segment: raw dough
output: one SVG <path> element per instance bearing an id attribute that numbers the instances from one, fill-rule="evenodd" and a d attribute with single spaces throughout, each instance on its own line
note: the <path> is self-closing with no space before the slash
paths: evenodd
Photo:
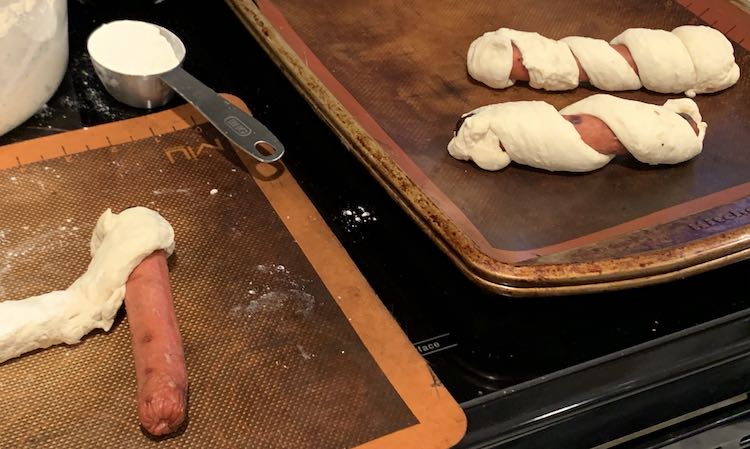
<path id="1" fill-rule="evenodd" d="M 700 60 L 701 64 L 695 64 L 696 80 L 694 84 L 694 89 L 688 91 L 687 95 L 692 97 L 696 93 L 707 93 L 719 91 L 736 83 L 739 77 L 739 66 L 735 63 L 732 45 L 723 34 L 709 27 L 693 26 L 682 26 L 674 29 L 672 33 L 678 36 L 687 49 L 693 61 Z"/>
<path id="2" fill-rule="evenodd" d="M 684 92 L 691 97 L 698 93 L 716 92 L 734 85 L 739 77 L 739 68 L 734 59 L 733 46 L 720 31 L 707 26 L 685 25 L 670 31 L 635 28 L 627 29 L 609 43 L 603 40 L 573 36 L 554 41 L 536 33 L 522 32 L 505 28 L 486 33 L 472 42 L 467 57 L 467 68 L 472 77 L 494 88 L 506 88 L 514 83 L 509 78 L 513 61 L 512 44 L 516 45 L 523 56 L 523 64 L 529 71 L 531 86 L 548 90 L 574 89 L 578 84 L 578 67 L 570 64 L 570 54 L 575 56 L 590 79 L 591 84 L 600 89 L 614 91 L 639 89 L 641 85 L 650 90 L 663 93 L 675 93 Z M 637 74 L 610 44 L 623 44 L 628 48 L 638 68 Z"/>
<path id="3" fill-rule="evenodd" d="M 517 101 L 486 106 L 472 111 L 448 146 L 449 153 L 455 158 L 463 160 L 472 160 L 480 167 L 487 170 L 498 170 L 504 168 L 512 160 L 522 164 L 554 171 L 591 171 L 606 165 L 613 157 L 601 154 L 584 143 L 573 125 L 561 117 L 555 108 L 546 102 L 538 101 Z M 501 142 L 505 152 L 500 148 Z"/>
<path id="4" fill-rule="evenodd" d="M 669 100 L 662 106 L 623 99 L 609 95 L 597 94 L 572 104 L 558 112 L 550 104 L 539 101 L 523 101 L 503 103 L 481 107 L 465 115 L 465 120 L 448 146 L 450 155 L 459 160 L 472 160 L 480 167 L 487 170 L 500 170 L 512 161 L 538 168 L 553 171 L 585 172 L 595 170 L 607 164 L 613 156 L 599 153 L 584 142 L 572 124 L 561 115 L 589 114 L 605 122 L 624 146 L 639 161 L 650 164 L 673 164 L 689 160 L 701 152 L 707 126 L 704 122 L 694 101 L 689 99 Z M 689 123 L 677 113 L 688 113 L 698 126 L 700 132 L 696 135 Z"/>
<path id="5" fill-rule="evenodd" d="M 684 92 L 694 87 L 696 80 L 694 64 L 687 49 L 677 35 L 666 31 L 640 28 L 630 28 L 611 40 L 611 44 L 623 44 L 628 48 L 639 70 L 639 76 L 644 87 L 655 92 L 670 93 Z"/>
<path id="6" fill-rule="evenodd" d="M 67 289 L 20 300 L 0 302 L 0 363 L 29 351 L 61 343 L 76 344 L 85 335 L 97 327 L 108 331 L 125 296 L 125 285 L 131 272 L 143 259 L 154 251 L 162 249 L 171 254 L 174 249 L 174 232 L 170 224 L 157 212 L 141 207 L 134 207 L 117 214 L 108 209 L 99 217 L 91 239 L 91 261 L 86 272 Z"/>
<path id="7" fill-rule="evenodd" d="M 592 85 L 602 90 L 611 91 L 636 90 L 642 87 L 641 81 L 638 75 L 622 56 L 608 43 L 604 40 L 585 37 L 571 36 L 560 40 L 567 44 L 586 72 Z"/>
<path id="8" fill-rule="evenodd" d="M 504 48 L 512 48 L 511 42 L 516 45 L 524 56 L 523 62 L 529 73 L 529 84 L 535 88 L 554 91 L 574 89 L 578 84 L 579 70 L 570 49 L 565 43 L 546 38 L 537 33 L 518 31 L 501 27 L 496 33 L 509 39 Z"/>
<path id="9" fill-rule="evenodd" d="M 491 33 L 487 32 L 482 38 L 477 39 L 470 45 L 467 58 L 469 73 L 476 79 L 486 84 L 491 87 L 502 89 L 513 85 L 514 81 L 510 79 L 510 75 L 513 63 L 511 41 L 508 37 L 499 33 Z M 510 59 L 506 56 L 510 54 Z"/>

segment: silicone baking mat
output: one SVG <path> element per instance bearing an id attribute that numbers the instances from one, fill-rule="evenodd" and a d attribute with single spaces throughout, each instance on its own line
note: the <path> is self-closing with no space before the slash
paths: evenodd
<path id="1" fill-rule="evenodd" d="M 617 0 L 479 2 L 414 0 L 373 2 L 358 0 L 334 2 L 301 0 L 228 0 L 245 23 L 317 109 L 380 181 L 467 275 L 492 290 L 513 295 L 561 294 L 623 288 L 677 278 L 747 257 L 750 214 L 745 198 L 750 192 L 750 156 L 745 145 L 750 137 L 750 77 L 750 60 L 744 39 L 750 31 L 750 21 L 744 12 L 725 1 Z M 485 31 L 506 27 L 539 32 L 551 38 L 580 35 L 611 39 L 627 27 L 673 28 L 679 25 L 709 23 L 735 40 L 735 56 L 743 74 L 736 86 L 717 94 L 700 96 L 696 99 L 709 127 L 703 154 L 692 161 L 675 166 L 649 167 L 622 156 L 601 170 L 585 174 L 550 173 L 513 164 L 500 172 L 488 172 L 450 157 L 445 150 L 459 115 L 484 104 L 521 100 L 544 100 L 559 108 L 598 91 L 585 87 L 562 93 L 539 92 L 523 85 L 495 91 L 470 79 L 464 66 L 469 43 Z M 661 104 L 671 96 L 641 91 L 617 93 L 623 97 Z"/>
<path id="2" fill-rule="evenodd" d="M 157 114 L 0 147 L 0 302 L 67 287 L 88 266 L 88 242 L 97 217 L 108 207 L 116 211 L 138 204 L 158 210 L 175 228 L 177 248 L 170 260 L 170 275 L 185 349 L 190 385 L 188 423 L 174 436 L 158 443 L 164 448 L 388 448 L 417 447 L 446 448 L 460 439 L 465 428 L 465 416 L 387 312 L 283 165 L 242 164 L 229 144 L 188 105 Z M 154 442 L 139 429 L 135 404 L 135 382 L 127 320 L 121 313 L 110 332 L 96 332 L 74 346 L 56 346 L 0 364 L 0 447 L 73 447 L 150 448 Z"/>

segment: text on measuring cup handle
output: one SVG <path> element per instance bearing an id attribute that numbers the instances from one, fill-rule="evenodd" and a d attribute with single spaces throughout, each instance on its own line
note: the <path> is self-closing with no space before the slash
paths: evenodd
<path id="1" fill-rule="evenodd" d="M 224 123 L 236 134 L 242 137 L 250 136 L 253 132 L 251 128 L 247 125 L 239 118 L 235 116 L 229 116 L 224 119 Z"/>

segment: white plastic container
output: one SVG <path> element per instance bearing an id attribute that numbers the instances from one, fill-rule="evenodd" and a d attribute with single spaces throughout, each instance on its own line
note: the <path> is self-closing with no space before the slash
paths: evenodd
<path id="1" fill-rule="evenodd" d="M 50 99 L 59 85 L 65 73 L 68 59 L 68 41 L 67 8 L 66 0 L 0 0 L 0 135 L 16 127 L 31 116 Z"/>

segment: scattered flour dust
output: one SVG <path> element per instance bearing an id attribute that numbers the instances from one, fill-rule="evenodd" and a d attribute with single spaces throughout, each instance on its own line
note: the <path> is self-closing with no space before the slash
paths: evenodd
<path id="1" fill-rule="evenodd" d="M 89 236 L 79 232 L 79 228 L 75 226 L 59 225 L 40 225 L 33 228 L 25 224 L 20 229 L 15 231 L 8 229 L 0 230 L 0 299 L 10 299 L 4 298 L 6 291 L 5 284 L 11 280 L 5 278 L 13 269 L 16 263 L 34 255 L 47 254 L 54 256 L 64 249 L 67 251 L 69 246 L 82 247 L 81 241 L 88 241 Z M 42 265 L 42 270 L 47 269 L 58 271 L 59 267 L 56 263 Z M 64 221 L 71 224 L 72 218 Z"/>
<path id="2" fill-rule="evenodd" d="M 267 265 L 261 264 L 256 266 L 256 271 L 267 274 L 282 273 L 289 274 L 289 272 L 284 265 L 276 264 L 271 264 Z"/>
<path id="3" fill-rule="evenodd" d="M 362 206 L 358 206 L 350 208 L 346 208 L 341 211 L 341 215 L 347 232 L 350 232 L 356 229 L 363 224 L 375 222 L 377 221 L 377 217 L 371 212 L 367 210 Z"/>
<path id="4" fill-rule="evenodd" d="M 315 304 L 315 299 L 312 295 L 299 290 L 290 289 L 286 290 L 272 290 L 267 292 L 248 302 L 243 311 L 247 316 L 251 318 L 257 314 L 273 312 L 289 307 L 291 307 L 295 314 L 300 314 L 305 317 L 309 316 L 313 309 Z"/>
<path id="5" fill-rule="evenodd" d="M 88 57 L 79 57 L 71 61 L 71 72 L 73 76 L 74 83 L 79 83 L 82 85 L 78 92 L 79 97 L 75 98 L 69 96 L 65 96 L 60 99 L 60 103 L 64 108 L 87 112 L 93 111 L 107 119 L 114 120 L 123 117 L 109 105 L 118 103 L 106 94 L 103 87 L 96 77 L 93 67 Z"/>
<path id="6" fill-rule="evenodd" d="M 182 188 L 175 189 L 167 188 L 162 188 L 160 189 L 156 189 L 152 191 L 153 195 L 179 194 L 186 194 L 190 193 L 190 189 Z"/>
<path id="7" fill-rule="evenodd" d="M 297 344 L 296 346 L 301 356 L 304 360 L 310 360 L 316 356 L 315 354 L 307 351 L 301 344 Z"/>
<path id="8" fill-rule="evenodd" d="M 35 114 L 36 117 L 40 119 L 44 120 L 52 118 L 54 110 L 47 104 L 44 104 Z"/>
<path id="9" fill-rule="evenodd" d="M 313 316 L 317 302 L 315 296 L 307 291 L 307 287 L 312 280 L 294 274 L 285 265 L 278 263 L 266 263 L 256 265 L 253 270 L 252 278 L 237 295 L 238 301 L 229 309 L 229 315 L 235 319 L 247 320 L 248 323 L 264 318 L 272 320 L 272 323 L 285 320 L 307 320 Z M 276 360 L 275 364 L 285 369 L 294 366 L 294 359 L 302 363 L 313 360 L 317 357 L 315 353 L 306 349 L 300 344 L 290 345 L 286 349 L 287 359 L 282 361 Z"/>
<path id="10" fill-rule="evenodd" d="M 312 314 L 316 303 L 315 296 L 305 291 L 307 285 L 310 281 L 294 276 L 283 264 L 259 264 L 254 269 L 256 275 L 242 294 L 242 301 L 232 306 L 231 311 L 233 315 L 251 318 L 260 314 L 275 312 L 284 313 L 291 313 L 307 318 Z"/>
<path id="11" fill-rule="evenodd" d="M 61 100 L 61 104 L 66 107 L 71 108 L 77 108 L 78 106 L 78 102 L 74 100 L 69 96 L 65 95 L 67 96 L 62 97 Z"/>
<path id="12" fill-rule="evenodd" d="M 103 96 L 99 90 L 94 88 L 89 87 L 84 91 L 84 95 L 86 99 L 93 109 L 97 112 L 109 118 L 113 118 L 117 117 L 110 107 L 105 101 Z"/>

